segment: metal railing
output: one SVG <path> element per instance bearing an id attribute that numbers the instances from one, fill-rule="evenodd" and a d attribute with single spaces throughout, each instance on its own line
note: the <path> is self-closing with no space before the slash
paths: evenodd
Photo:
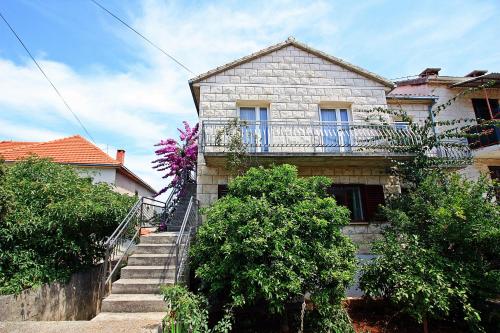
<path id="1" fill-rule="evenodd" d="M 178 236 L 175 243 L 175 283 L 182 281 L 187 268 L 188 251 L 191 239 L 196 232 L 198 225 L 199 227 L 198 205 L 197 201 L 193 195 L 190 199 Z"/>
<path id="2" fill-rule="evenodd" d="M 469 144 L 472 149 L 478 149 L 484 147 L 495 145 L 500 143 L 500 126 L 496 125 L 478 125 L 472 126 L 467 130 L 467 133 L 472 136 L 467 138 Z"/>
<path id="3" fill-rule="evenodd" d="M 329 153 L 333 154 L 344 153 L 389 153 L 393 152 L 394 145 L 404 146 L 417 144 L 419 140 L 418 136 L 410 127 L 403 123 L 398 123 L 393 125 L 381 124 L 372 124 L 356 122 L 320 122 L 316 121 L 306 122 L 276 121 L 239 121 L 236 128 L 228 131 L 231 121 L 207 120 L 202 123 L 202 153 L 222 153 L 228 150 L 231 138 L 235 135 L 240 136 L 243 144 L 249 152 L 258 153 Z"/>
<path id="4" fill-rule="evenodd" d="M 103 265 L 103 271 L 101 285 L 104 288 L 111 283 L 113 278 L 130 252 L 138 242 L 140 235 L 141 228 L 146 227 L 153 227 L 158 225 L 164 220 L 166 203 L 155 199 L 143 197 L 137 200 L 126 216 L 108 239 L 104 242 L 105 254 Z"/>

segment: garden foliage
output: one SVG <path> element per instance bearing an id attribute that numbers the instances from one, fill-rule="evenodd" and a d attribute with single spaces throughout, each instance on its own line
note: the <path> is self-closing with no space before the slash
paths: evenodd
<path id="1" fill-rule="evenodd" d="M 164 332 L 179 333 L 225 333 L 230 332 L 232 325 L 232 314 L 230 310 L 226 311 L 226 315 L 210 330 L 209 325 L 208 301 L 204 296 L 190 292 L 183 286 L 177 284 L 172 286 L 166 286 L 162 288 L 162 292 L 164 299 L 168 306 L 167 310 L 167 314 L 164 320 Z"/>
<path id="2" fill-rule="evenodd" d="M 0 294 L 18 293 L 27 288 L 54 281 L 65 281 L 72 273 L 97 263 L 103 256 L 103 239 L 112 233 L 136 199 L 114 192 L 108 184 L 93 185 L 90 179 L 80 178 L 72 167 L 53 163 L 48 160 L 31 157 L 7 168 L 0 181 Z M 8 210 L 2 215 L 5 205 L 3 198 L 6 198 Z"/>
<path id="3" fill-rule="evenodd" d="M 229 185 L 229 193 L 205 210 L 206 220 L 201 226 L 191 250 L 191 260 L 197 276 L 201 281 L 203 290 L 210 299 L 215 299 L 238 308 L 250 307 L 259 304 L 271 313 L 284 315 L 288 305 L 303 301 L 308 293 L 315 309 L 305 317 L 313 316 L 318 326 L 315 331 L 326 331 L 336 324 L 334 314 L 339 312 L 345 289 L 351 281 L 356 266 L 355 247 L 350 239 L 342 234 L 341 227 L 348 224 L 350 215 L 348 209 L 337 205 L 334 199 L 326 193 L 326 188 L 332 184 L 330 179 L 322 177 L 298 178 L 296 166 L 282 165 L 266 169 L 262 167 L 249 169 L 244 175 L 236 178 Z"/>
<path id="4" fill-rule="evenodd" d="M 477 182 L 465 180 L 456 174 L 435 173 L 429 175 L 412 191 L 391 200 L 383 211 L 391 225 L 384 232 L 382 239 L 373 246 L 374 253 L 380 256 L 363 268 L 361 287 L 368 295 L 376 297 L 386 297 L 421 323 L 429 318 L 447 318 L 465 320 L 473 330 L 481 331 L 481 311 L 486 299 L 500 295 L 500 206 L 492 200 L 495 193 L 494 188 L 487 180 L 482 179 Z"/>

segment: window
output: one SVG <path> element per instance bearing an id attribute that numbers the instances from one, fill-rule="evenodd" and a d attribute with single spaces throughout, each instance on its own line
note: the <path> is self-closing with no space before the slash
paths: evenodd
<path id="1" fill-rule="evenodd" d="M 467 133 L 479 135 L 478 137 L 469 137 L 467 139 L 472 148 L 478 148 L 496 144 L 500 142 L 500 127 L 492 124 L 492 125 L 472 127 Z M 499 101 L 496 99 L 487 99 L 472 99 L 472 103 L 476 118 L 483 120 L 492 120 L 492 115 L 494 119 L 500 119 L 500 112 Z M 491 113 L 489 112 L 491 107 Z"/>
<path id="2" fill-rule="evenodd" d="M 218 199 L 222 198 L 223 196 L 227 195 L 228 191 L 228 185 L 224 184 L 220 184 L 222 185 L 218 185 Z"/>
<path id="3" fill-rule="evenodd" d="M 408 122 L 399 121 L 395 121 L 394 124 L 395 129 L 398 130 L 405 131 L 403 130 L 408 130 L 409 125 Z"/>
<path id="4" fill-rule="evenodd" d="M 335 198 L 337 203 L 348 208 L 351 212 L 351 221 L 364 221 L 360 187 L 358 186 L 347 186 L 333 186 L 332 193 Z"/>
<path id="5" fill-rule="evenodd" d="M 328 192 L 335 197 L 337 203 L 348 208 L 351 212 L 351 218 L 352 222 L 364 222 L 378 220 L 377 212 L 378 206 L 385 203 L 384 195 L 382 186 L 378 185 L 334 184 Z"/>
<path id="6" fill-rule="evenodd" d="M 268 121 L 268 107 L 239 107 L 240 120 L 245 121 L 247 124 L 242 129 L 243 142 L 248 146 L 250 151 L 254 152 L 259 151 L 265 152 L 269 151 L 269 137 L 267 120 Z"/>
<path id="7" fill-rule="evenodd" d="M 349 125 L 350 119 L 349 111 L 346 109 L 332 109 L 322 108 L 320 111 L 320 116 L 322 128 L 322 134 L 323 144 L 325 152 L 329 152 L 350 151 L 352 143 Z"/>
<path id="8" fill-rule="evenodd" d="M 500 113 L 499 102 L 497 99 L 488 99 L 488 101 L 485 99 L 471 99 L 476 118 L 484 120 L 491 120 L 493 115 L 493 118 L 498 118 Z M 491 115 L 490 113 L 488 103 L 491 108 Z"/>

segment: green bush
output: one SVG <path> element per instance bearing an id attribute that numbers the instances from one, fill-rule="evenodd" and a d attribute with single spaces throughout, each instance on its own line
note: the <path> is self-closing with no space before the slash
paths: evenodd
<path id="1" fill-rule="evenodd" d="M 201 225 L 191 251 L 192 262 L 197 277 L 201 280 L 203 290 L 208 297 L 239 308 L 262 305 L 271 313 L 280 314 L 285 318 L 287 305 L 303 301 L 307 292 L 315 306 L 315 318 L 320 327 L 331 327 L 345 294 L 345 289 L 351 282 L 356 266 L 355 247 L 349 238 L 342 234 L 341 227 L 348 224 L 350 219 L 349 210 L 336 204 L 335 200 L 325 192 L 332 181 L 324 177 L 298 178 L 296 166 L 283 165 L 269 168 L 251 168 L 245 175 L 235 178 L 229 185 L 228 194 L 204 211 L 207 220 Z"/>
<path id="2" fill-rule="evenodd" d="M 165 301 L 168 305 L 167 314 L 163 320 L 164 324 L 164 332 L 179 333 L 226 333 L 230 331 L 232 327 L 232 315 L 231 311 L 226 311 L 226 315 L 210 330 L 208 324 L 209 319 L 208 314 L 208 301 L 204 296 L 195 294 L 189 291 L 184 286 L 176 285 L 162 287 L 162 293 Z"/>
<path id="3" fill-rule="evenodd" d="M 372 251 L 380 256 L 364 268 L 360 286 L 368 295 L 387 297 L 404 311 L 423 323 L 427 318 L 448 318 L 465 320 L 473 330 L 481 331 L 481 311 L 486 299 L 500 295 L 500 210 L 498 204 L 492 201 L 495 189 L 485 178 L 476 182 L 464 180 L 459 175 L 435 173 L 429 176 L 414 190 L 391 201 L 383 210 L 391 226 L 386 229 L 381 240 L 375 243 Z"/>
<path id="4" fill-rule="evenodd" d="M 93 185 L 90 179 L 80 178 L 72 167 L 53 163 L 46 159 L 28 158 L 9 167 L 2 178 L 0 193 L 6 193 L 9 208 L 4 217 L 0 219 L 0 294 L 18 293 L 24 289 L 55 281 L 66 281 L 73 272 L 95 265 L 103 256 L 102 240 L 112 233 L 134 202 L 134 198 L 116 193 L 106 184 Z"/>

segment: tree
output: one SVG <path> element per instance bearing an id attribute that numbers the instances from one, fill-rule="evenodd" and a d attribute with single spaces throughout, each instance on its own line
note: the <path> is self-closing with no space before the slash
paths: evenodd
<path id="1" fill-rule="evenodd" d="M 261 303 L 270 313 L 279 314 L 286 318 L 287 305 L 305 299 L 308 292 L 316 310 L 310 315 L 317 315 L 318 324 L 326 330 L 338 325 L 334 313 L 338 313 L 345 289 L 351 281 L 356 267 L 355 247 L 351 240 L 342 234 L 341 227 L 348 224 L 350 219 L 348 209 L 337 205 L 334 199 L 325 192 L 332 181 L 324 177 L 299 178 L 296 167 L 289 165 L 281 165 L 266 169 L 262 167 L 249 169 L 244 175 L 236 178 L 229 185 L 229 193 L 204 211 L 207 220 L 200 227 L 191 250 L 191 258 L 197 277 L 201 280 L 202 290 L 211 299 L 218 299 L 239 309 Z"/>
<path id="2" fill-rule="evenodd" d="M 8 167 L 0 188 L 0 192 L 7 193 L 9 198 L 9 209 L 0 221 L 0 293 L 19 293 L 24 289 L 55 281 L 66 281 L 72 273 L 96 264 L 103 258 L 104 252 L 103 240 L 113 232 L 136 200 L 132 197 L 115 193 L 108 184 L 93 185 L 90 179 L 83 179 L 78 176 L 74 168 L 54 163 L 48 160 L 31 157 Z"/>
<path id="3" fill-rule="evenodd" d="M 0 159 L 0 222 L 1 224 L 3 220 L 8 211 L 11 198 L 5 187 L 5 174 L 6 170 L 5 168 L 4 161 Z"/>
<path id="4" fill-rule="evenodd" d="M 495 194 L 494 187 L 484 178 L 476 182 L 462 179 L 459 175 L 436 173 L 428 176 L 412 191 L 390 201 L 383 211 L 390 225 L 383 233 L 383 238 L 374 244 L 373 251 L 378 257 L 362 269 L 361 287 L 367 295 L 374 297 L 386 297 L 407 313 L 426 326 L 428 318 L 444 318 L 456 316 L 466 321 L 472 330 L 482 331 L 481 310 L 486 299 L 500 295 L 500 206 L 492 200 Z"/>
<path id="5" fill-rule="evenodd" d="M 154 164 L 153 168 L 160 172 L 167 171 L 163 177 L 164 178 L 172 177 L 170 183 L 164 188 L 159 191 L 157 195 L 159 195 L 165 192 L 169 189 L 183 184 L 191 171 L 195 170 L 198 152 L 198 145 L 197 141 L 198 137 L 198 123 L 192 129 L 189 124 L 184 120 L 184 130 L 178 129 L 180 142 L 178 142 L 174 139 L 170 138 L 155 145 L 156 146 L 163 147 L 155 151 L 156 155 L 161 157 L 153 161 Z"/>

